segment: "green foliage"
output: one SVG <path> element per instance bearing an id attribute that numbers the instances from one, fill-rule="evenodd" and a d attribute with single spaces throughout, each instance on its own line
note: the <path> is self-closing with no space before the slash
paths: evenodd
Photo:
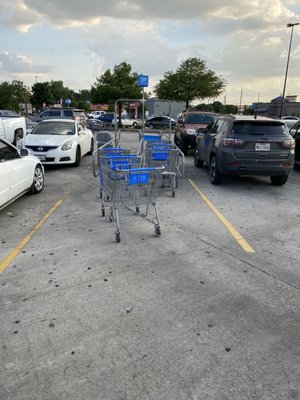
<path id="1" fill-rule="evenodd" d="M 249 108 L 245 109 L 243 114 L 246 115 L 254 115 L 254 109 L 251 107 L 247 107 Z"/>
<path id="2" fill-rule="evenodd" d="M 228 114 L 238 114 L 238 110 L 239 110 L 237 106 L 235 105 L 229 105 L 231 104 L 225 106 L 225 113 Z"/>
<path id="3" fill-rule="evenodd" d="M 32 88 L 31 102 L 34 107 L 38 109 L 42 108 L 42 107 L 45 102 L 46 106 L 57 104 L 59 104 L 62 100 L 63 104 L 65 99 L 70 98 L 72 101 L 72 106 L 74 102 L 73 100 L 75 96 L 75 92 L 68 88 L 63 85 L 63 81 L 53 81 L 48 82 L 38 82 L 33 85 Z"/>
<path id="4" fill-rule="evenodd" d="M 120 65 L 115 66 L 113 71 L 107 70 L 97 79 L 95 84 L 91 87 L 91 101 L 94 103 L 103 103 L 114 104 L 115 101 L 120 98 L 136 99 L 140 99 L 142 96 L 142 88 L 138 87 L 137 83 L 138 79 L 138 74 L 131 71 L 132 68 L 131 65 L 123 61 Z"/>
<path id="5" fill-rule="evenodd" d="M 21 81 L 14 80 L 10 83 L 6 81 L 0 84 L 0 109 L 6 109 L 13 110 L 19 112 L 21 103 L 28 103 L 30 98 L 30 92 L 29 88 L 24 85 Z"/>
<path id="6" fill-rule="evenodd" d="M 234 105 L 224 105 L 220 102 L 219 101 L 215 101 L 214 103 L 208 104 L 203 103 L 199 104 L 194 107 L 195 110 L 203 111 L 207 111 L 214 112 L 220 114 L 237 114 L 238 112 L 238 107 Z"/>
<path id="7" fill-rule="evenodd" d="M 207 68 L 205 61 L 195 58 L 189 58 L 181 63 L 176 72 L 169 71 L 164 74 L 164 78 L 156 85 L 155 89 L 156 95 L 160 98 L 186 102 L 186 108 L 188 108 L 190 102 L 198 99 L 216 97 L 222 92 L 225 86 L 225 80 L 220 76 L 218 76 L 212 71 Z"/>

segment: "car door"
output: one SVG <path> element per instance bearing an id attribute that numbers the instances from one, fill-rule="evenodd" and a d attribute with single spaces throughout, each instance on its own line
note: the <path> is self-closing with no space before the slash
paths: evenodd
<path id="1" fill-rule="evenodd" d="M 29 189 L 31 185 L 33 180 L 33 176 L 32 167 L 26 158 L 27 157 L 21 158 L 18 152 L 13 146 L 8 145 L 4 143 L 1 143 L 0 153 L 0 157 L 1 163 L 4 163 L 7 170 L 8 177 L 9 181 L 9 200 L 10 200 Z"/>
<path id="2" fill-rule="evenodd" d="M 1 160 L 1 154 L 0 157 L 0 208 L 6 203 L 8 202 L 9 198 L 9 180 L 8 171 L 6 167 L 5 162 Z M 0 154 L 1 152 L 1 147 L 2 143 L 0 141 Z"/>

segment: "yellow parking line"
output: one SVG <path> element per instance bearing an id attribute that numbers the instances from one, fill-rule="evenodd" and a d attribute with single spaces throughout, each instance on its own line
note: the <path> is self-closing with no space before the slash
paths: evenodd
<path id="1" fill-rule="evenodd" d="M 64 200 L 69 194 L 69 192 L 66 192 L 55 204 L 42 218 L 34 227 L 21 241 L 9 254 L 0 264 L 0 274 L 4 271 L 17 256 L 20 252 L 31 239 L 38 231 L 46 221 L 55 211 L 62 203 Z"/>
<path id="2" fill-rule="evenodd" d="M 241 247 L 247 252 L 249 253 L 253 253 L 254 251 L 253 249 L 248 243 L 239 233 L 232 225 L 223 215 L 211 202 L 202 192 L 190 178 L 189 181 L 193 187 L 198 193 L 210 208 L 221 221 L 229 231 L 236 240 Z"/>

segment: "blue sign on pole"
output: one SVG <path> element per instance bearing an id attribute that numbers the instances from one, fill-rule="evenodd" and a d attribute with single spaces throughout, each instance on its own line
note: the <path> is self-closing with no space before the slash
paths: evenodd
<path id="1" fill-rule="evenodd" d="M 138 86 L 141 87 L 148 87 L 149 76 L 147 75 L 138 75 Z"/>
<path id="2" fill-rule="evenodd" d="M 65 104 L 71 104 L 72 100 L 71 102 L 71 99 L 65 99 Z"/>

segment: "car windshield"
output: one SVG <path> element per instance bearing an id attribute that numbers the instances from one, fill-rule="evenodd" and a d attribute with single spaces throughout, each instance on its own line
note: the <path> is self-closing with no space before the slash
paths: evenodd
<path id="1" fill-rule="evenodd" d="M 252 135 L 268 135 L 272 136 L 277 135 L 288 135 L 288 131 L 284 123 L 279 123 L 267 121 L 236 121 L 233 125 L 233 134 Z"/>
<path id="2" fill-rule="evenodd" d="M 75 127 L 73 122 L 61 121 L 63 122 L 57 121 L 49 121 L 38 124 L 31 133 L 31 134 L 40 135 L 74 135 L 75 133 Z"/>
<path id="3" fill-rule="evenodd" d="M 193 113 L 195 114 L 188 114 L 187 116 L 186 123 L 191 124 L 208 124 L 213 121 L 215 117 L 213 115 L 201 114 Z"/>

